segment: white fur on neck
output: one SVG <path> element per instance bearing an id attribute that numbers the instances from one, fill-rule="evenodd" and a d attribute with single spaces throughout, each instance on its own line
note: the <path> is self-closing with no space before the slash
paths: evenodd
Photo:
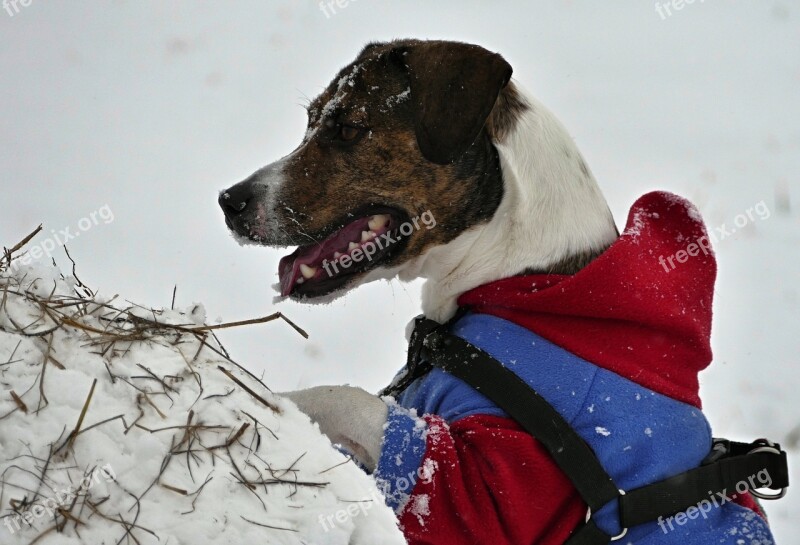
<path id="1" fill-rule="evenodd" d="M 504 196 L 492 219 L 487 223 L 468 230 L 446 245 L 435 247 L 410 262 L 400 273 L 400 279 L 409 280 L 419 277 L 427 279 L 422 291 L 422 308 L 425 315 L 434 320 L 445 321 L 455 313 L 457 297 L 468 290 L 489 282 L 517 274 L 529 268 L 546 270 L 555 263 L 574 255 L 603 249 L 616 239 L 617 233 L 609 208 L 591 172 L 586 175 L 581 168 L 582 157 L 568 132 L 552 113 L 534 99 L 519 91 L 530 107 L 520 116 L 515 126 L 502 143 L 495 143 L 499 153 L 504 181 Z"/>

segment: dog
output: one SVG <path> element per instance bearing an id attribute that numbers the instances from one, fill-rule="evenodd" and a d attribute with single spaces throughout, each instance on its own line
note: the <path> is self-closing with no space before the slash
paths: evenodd
<path id="1" fill-rule="evenodd" d="M 449 327 L 452 332 L 491 354 L 532 386 L 567 419 L 592 448 L 617 483 L 629 490 L 698 466 L 711 448 L 710 429 L 699 408 L 697 373 L 711 362 L 709 338 L 715 264 L 713 254 L 704 250 L 666 274 L 657 257 L 672 254 L 706 233 L 695 208 L 678 197 L 660 191 L 643 196 L 634 205 L 621 235 L 594 176 L 562 123 L 512 79 L 512 67 L 502 56 L 476 45 L 443 41 L 401 40 L 368 44 L 308 107 L 308 128 L 300 145 L 290 154 L 219 194 L 228 229 L 247 242 L 274 247 L 298 246 L 279 262 L 279 294 L 303 302 L 328 302 L 362 284 L 380 279 L 423 279 L 422 313 L 441 324 L 469 310 Z M 569 481 L 538 442 L 486 397 L 442 370 L 434 369 L 388 399 L 351 386 L 322 386 L 285 394 L 382 484 L 387 502 L 395 509 L 409 543 L 564 543 L 583 520 L 587 509 Z M 627 537 L 638 543 L 734 543 L 738 537 L 769 544 L 772 537 L 751 497 L 746 494 L 690 521 L 665 519 L 631 528 Z M 598 525 L 611 536 L 622 534 L 612 506 L 595 514 Z"/>

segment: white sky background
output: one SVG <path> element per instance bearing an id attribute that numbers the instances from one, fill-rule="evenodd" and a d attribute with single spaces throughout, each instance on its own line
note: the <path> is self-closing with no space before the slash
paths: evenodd
<path id="1" fill-rule="evenodd" d="M 93 227 L 68 244 L 83 280 L 101 292 L 153 306 L 169 305 L 175 283 L 179 307 L 202 300 L 211 319 L 237 320 L 283 311 L 311 333 L 307 342 L 280 322 L 225 332 L 221 338 L 236 359 L 258 372 L 275 391 L 343 381 L 376 390 L 389 380 L 405 358 L 404 327 L 419 310 L 419 286 L 381 283 L 366 286 L 329 306 L 272 305 L 279 250 L 239 247 L 228 234 L 216 202 L 217 192 L 297 147 L 305 129 L 304 97 L 314 97 L 367 41 L 406 37 L 459 39 L 501 52 L 514 67 L 516 78 L 560 116 L 574 136 L 601 185 L 621 228 L 630 204 L 645 191 L 667 188 L 698 203 L 709 226 L 732 225 L 735 216 L 763 200 L 773 212 L 769 219 L 754 222 L 717 245 L 720 266 L 714 335 L 715 366 L 702 376 L 705 405 L 716 433 L 742 439 L 768 435 L 784 442 L 799 434 L 800 256 L 800 6 L 788 0 L 698 1 L 662 20 L 651 0 L 616 2 L 579 1 L 475 2 L 354 1 L 327 18 L 315 2 L 34 1 L 12 17 L 0 9 L 0 245 L 11 245 L 43 221 L 42 240 L 106 205 L 114 212 L 114 222 Z M 791 529 L 800 516 L 800 500 L 769 506 L 782 543 L 792 543 Z M 68 269 L 63 252 L 56 259 Z"/>

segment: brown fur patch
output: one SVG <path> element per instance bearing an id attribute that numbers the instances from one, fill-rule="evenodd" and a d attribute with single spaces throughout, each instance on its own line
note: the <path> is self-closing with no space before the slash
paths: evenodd
<path id="1" fill-rule="evenodd" d="M 521 95 L 513 82 L 509 82 L 509 84 L 500 92 L 495 105 L 486 123 L 486 127 L 489 134 L 495 143 L 503 143 L 510 132 L 512 132 L 521 115 L 531 108 Z"/>
<path id="2" fill-rule="evenodd" d="M 489 220 L 499 204 L 503 191 L 498 155 L 486 131 L 481 131 L 475 142 L 453 163 L 442 165 L 431 162 L 423 156 L 415 136 L 413 103 L 409 98 L 409 77 L 405 70 L 390 58 L 397 48 L 413 46 L 415 42 L 395 42 L 368 46 L 357 60 L 340 71 L 329 87 L 309 105 L 309 137 L 293 155 L 284 169 L 285 183 L 276 197 L 279 201 L 276 211 L 288 216 L 280 222 L 295 244 L 306 244 L 321 239 L 354 219 L 359 212 L 372 206 L 386 206 L 402 210 L 411 218 L 429 210 L 436 219 L 436 228 L 415 230 L 402 255 L 394 257 L 391 262 L 398 263 L 421 254 L 431 247 L 445 244 L 470 227 Z M 335 139 L 335 127 L 341 124 L 363 127 L 363 134 L 355 144 L 343 143 Z"/>

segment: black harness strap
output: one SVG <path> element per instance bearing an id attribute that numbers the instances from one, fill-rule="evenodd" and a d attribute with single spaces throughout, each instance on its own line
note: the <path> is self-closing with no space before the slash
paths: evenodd
<path id="1" fill-rule="evenodd" d="M 436 366 L 459 378 L 493 401 L 502 400 L 498 405 L 531 434 L 546 448 L 562 471 L 573 479 L 573 484 L 588 506 L 595 511 L 619 495 L 618 489 L 589 446 L 551 405 L 512 371 L 501 365 L 487 353 L 475 347 L 461 338 L 439 330 L 428 335 L 422 347 L 421 355 Z"/>
<path id="2" fill-rule="evenodd" d="M 717 440 L 719 444 L 724 444 L 727 452 L 720 458 L 678 475 L 628 492 L 621 504 L 620 517 L 623 527 L 631 527 L 682 511 L 689 506 L 696 506 L 705 502 L 715 506 L 730 502 L 744 491 L 751 491 L 767 484 L 755 480 L 764 470 L 769 479 L 770 489 L 781 490 L 788 486 L 788 471 L 787 454 L 777 445 L 765 440 L 760 440 L 752 444 L 739 443 Z M 756 496 L 767 499 L 778 499 L 782 493 L 773 497 Z"/>
<path id="3" fill-rule="evenodd" d="M 675 514 L 707 500 L 719 504 L 733 500 L 732 494 L 740 494 L 739 485 L 744 482 L 750 491 L 761 486 L 783 491 L 772 497 L 754 494 L 765 499 L 779 498 L 789 481 L 786 455 L 778 445 L 762 440 L 749 444 L 717 440 L 712 453 L 701 466 L 676 476 L 627 492 L 618 489 L 591 448 L 562 416 L 547 401 L 516 374 L 486 352 L 449 332 L 449 327 L 460 315 L 445 325 L 422 317 L 417 318 L 410 341 L 407 373 L 395 383 L 383 391 L 383 395 L 396 395 L 435 366 L 464 381 L 494 402 L 540 442 L 571 481 L 589 509 L 586 523 L 577 529 L 567 541 L 567 545 L 604 545 L 623 536 L 628 528 Z M 624 530 L 619 536 L 611 537 L 598 527 L 590 515 L 614 499 L 619 502 L 620 527 Z M 753 477 L 766 470 L 771 482 L 754 483 Z M 723 501 L 719 496 L 720 492 L 728 499 Z"/>
<path id="4" fill-rule="evenodd" d="M 444 324 L 419 316 L 414 319 L 414 327 L 410 336 L 405 373 L 401 376 L 397 377 L 394 382 L 382 390 L 379 395 L 395 397 L 405 390 L 412 382 L 428 373 L 432 367 L 431 362 L 421 356 L 423 343 L 430 334 L 437 330 L 449 331 L 450 326 L 454 324 L 467 312 L 466 308 L 461 307 L 451 319 Z"/>

